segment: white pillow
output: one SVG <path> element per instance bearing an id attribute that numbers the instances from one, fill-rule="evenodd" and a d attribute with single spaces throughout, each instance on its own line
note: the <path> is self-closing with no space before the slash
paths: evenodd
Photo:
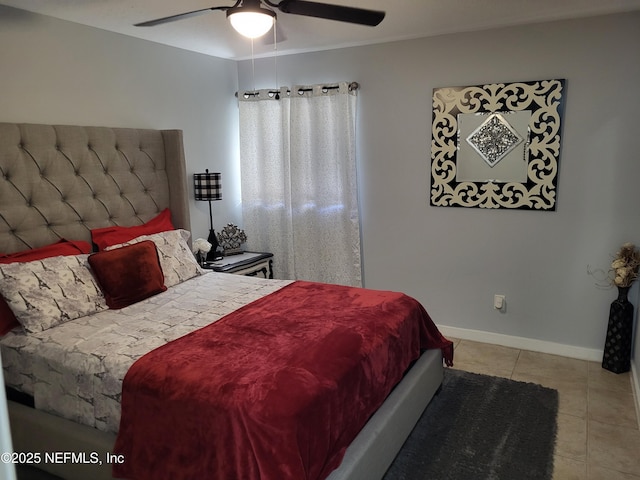
<path id="1" fill-rule="evenodd" d="M 196 276 L 203 274 L 204 272 L 197 262 L 187 242 L 191 235 L 188 231 L 181 229 L 177 229 L 149 235 L 144 235 L 124 243 L 107 247 L 105 250 L 110 250 L 120 247 L 140 242 L 144 240 L 150 240 L 154 242 L 157 248 L 161 266 L 165 279 L 165 287 L 171 287 Z"/>
<path id="2" fill-rule="evenodd" d="M 74 256 L 58 256 L 29 262 L 0 265 L 0 292 L 18 320 L 27 332 L 34 333 L 40 332 L 70 320 L 107 309 L 104 297 L 92 274 L 85 254 Z"/>

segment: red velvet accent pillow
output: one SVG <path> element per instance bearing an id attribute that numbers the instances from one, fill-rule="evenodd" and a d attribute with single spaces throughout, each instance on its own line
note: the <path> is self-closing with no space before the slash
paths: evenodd
<path id="1" fill-rule="evenodd" d="M 15 316 L 13 312 L 8 305 L 2 296 L 0 294 L 0 336 L 3 336 L 14 328 L 20 325 Z"/>
<path id="2" fill-rule="evenodd" d="M 167 208 L 146 223 L 142 225 L 127 227 L 117 226 L 113 226 L 96 229 L 91 230 L 92 240 L 101 251 L 109 246 L 123 243 L 143 235 L 149 235 L 175 229 L 171 221 L 171 217 L 170 210 Z"/>
<path id="3" fill-rule="evenodd" d="M 0 264 L 6 264 L 20 262 L 28 262 L 56 256 L 63 256 L 85 254 L 90 253 L 92 249 L 91 245 L 87 242 L 83 241 L 71 241 L 63 239 L 55 243 L 38 248 L 22 251 L 10 254 L 0 254 Z M 20 325 L 15 316 L 3 297 L 0 294 L 0 336 L 2 336 L 14 328 Z"/>
<path id="4" fill-rule="evenodd" d="M 166 290 L 167 288 L 164 284 L 164 276 L 161 268 L 156 246 L 152 241 L 146 240 L 138 243 L 115 249 L 96 253 L 88 257 L 88 261 L 103 292 L 107 305 L 112 309 L 120 309 Z"/>

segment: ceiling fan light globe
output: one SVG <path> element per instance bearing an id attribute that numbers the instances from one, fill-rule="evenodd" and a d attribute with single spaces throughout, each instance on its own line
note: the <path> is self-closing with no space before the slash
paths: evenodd
<path id="1" fill-rule="evenodd" d="M 265 13 L 253 11 L 242 11 L 230 13 L 228 16 L 231 24 L 236 31 L 242 35 L 249 38 L 257 38 L 267 33 L 272 28 L 275 18 L 275 14 L 266 9 L 262 9 Z"/>

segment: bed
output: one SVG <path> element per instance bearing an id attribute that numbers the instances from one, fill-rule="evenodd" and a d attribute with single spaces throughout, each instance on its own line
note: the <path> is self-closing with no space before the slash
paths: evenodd
<path id="1" fill-rule="evenodd" d="M 273 425 L 296 424 L 276 432 L 302 448 L 281 462 L 287 463 L 288 478 L 380 479 L 443 379 L 443 353 L 451 363 L 453 347 L 437 330 L 420 304 L 406 295 L 295 281 L 258 279 L 200 270 L 189 251 L 188 187 L 181 131 L 0 123 L 0 252 L 7 254 L 99 244 L 98 231 L 115 239 L 122 230 L 139 234 L 94 254 L 55 256 L 34 262 L 20 261 L 1 267 L 0 285 L 12 306 L 22 301 L 32 285 L 19 286 L 7 277 L 33 263 L 45 271 L 39 278 L 70 268 L 74 283 L 98 281 L 97 299 L 83 294 L 84 303 L 64 294 L 57 304 L 67 317 L 62 321 L 26 312 L 23 325 L 0 338 L 5 380 L 10 389 L 9 410 L 15 451 L 24 452 L 73 452 L 75 456 L 36 464 L 40 468 L 65 478 L 158 478 L 159 472 L 147 477 L 139 470 L 122 468 L 121 458 L 144 466 L 144 459 L 161 451 L 169 441 L 148 433 L 151 427 L 179 432 L 184 438 L 225 431 L 236 448 L 230 454 L 237 465 L 205 478 L 232 478 L 235 470 L 241 478 L 286 478 L 264 462 L 287 448 L 254 447 L 259 429 L 263 438 L 274 432 Z M 173 408 L 164 399 L 139 393 L 167 389 L 167 385 L 198 385 L 194 393 L 173 392 L 179 405 L 192 401 L 191 412 L 222 387 L 208 381 L 213 376 L 193 367 L 204 354 L 198 345 L 212 344 L 223 331 L 252 331 L 257 337 L 246 336 L 246 345 L 234 345 L 246 357 L 255 355 L 263 339 L 275 337 L 271 325 L 287 322 L 289 337 L 314 336 L 326 341 L 308 349 L 287 342 L 276 356 L 274 346 L 265 347 L 265 356 L 283 358 L 279 370 L 252 378 L 238 396 L 276 396 L 275 404 L 296 410 L 295 423 L 274 407 L 256 412 L 255 401 L 233 404 L 243 419 L 234 425 L 210 413 L 205 434 L 181 427 L 201 420 L 158 414 Z M 353 335 L 349 326 L 306 321 L 318 311 L 317 295 L 331 295 L 337 310 L 348 311 L 339 304 L 340 298 L 357 299 L 356 319 L 366 306 L 384 307 L 380 320 L 367 321 L 376 337 L 395 317 L 398 331 L 386 336 L 411 338 L 411 348 L 399 343 L 392 348 L 372 341 L 361 371 L 374 372 L 381 386 L 366 394 L 354 387 L 361 381 L 341 374 L 352 366 L 345 353 L 368 336 Z M 358 398 L 357 414 L 342 417 L 362 417 L 356 431 L 339 435 L 328 427 L 323 443 L 308 433 L 325 427 L 310 411 L 337 415 L 350 398 Z M 310 390 L 321 389 L 332 402 L 333 379 L 310 387 L 309 370 L 319 377 L 337 371 L 350 390 L 337 389 L 343 401 L 323 408 L 305 398 Z M 167 478 L 202 478 L 202 471 L 187 473 L 187 464 L 216 455 L 201 453 L 203 443 L 215 444 L 211 437 L 200 437 L 198 445 L 187 446 L 177 457 L 183 458 L 198 449 L 197 459 L 163 465 L 159 471 L 178 466 Z M 153 272 L 141 280 L 129 273 L 122 275 L 113 265 L 131 266 L 132 262 L 142 262 L 136 271 Z M 152 462 L 161 462 L 180 449 L 173 445 Z M 227 361 L 210 370 L 229 376 Z M 305 312 L 301 320 L 292 321 L 292 310 Z M 194 352 L 189 361 L 169 356 Z M 306 365 L 304 369 L 290 367 L 291 359 Z M 147 232 L 148 226 L 159 222 L 166 226 Z M 258 390 L 264 376 L 275 380 Z M 74 314 L 68 315 L 65 302 L 73 304 Z M 294 305 L 290 308 L 276 315 L 282 305 Z M 136 287 L 146 286 L 138 300 Z M 149 370 L 139 370 L 146 359 Z M 276 322 L 259 323 L 269 316 Z M 400 314 L 405 306 L 412 314 Z M 207 358 L 206 365 L 220 360 Z"/>

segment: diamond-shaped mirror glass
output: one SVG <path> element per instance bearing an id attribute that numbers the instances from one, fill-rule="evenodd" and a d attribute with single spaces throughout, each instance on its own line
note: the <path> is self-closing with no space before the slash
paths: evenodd
<path id="1" fill-rule="evenodd" d="M 475 130 L 465 139 L 473 148 L 485 161 L 490 167 L 494 166 L 519 144 L 524 140 L 501 114 L 492 114 Z"/>

